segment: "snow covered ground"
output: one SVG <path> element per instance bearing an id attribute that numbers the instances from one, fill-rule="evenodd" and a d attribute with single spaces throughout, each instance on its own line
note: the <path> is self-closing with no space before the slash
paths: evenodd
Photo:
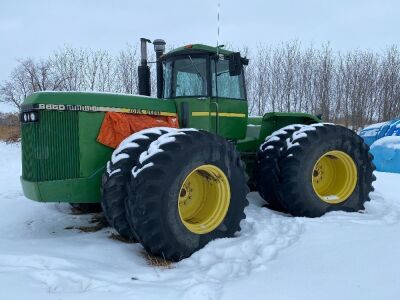
<path id="1" fill-rule="evenodd" d="M 262 202 L 256 194 L 249 194 L 250 204 L 246 211 L 247 218 L 242 223 L 243 230 L 236 238 L 217 240 L 211 243 L 191 257 L 173 265 L 168 269 L 149 265 L 139 244 L 130 244 L 110 239 L 111 229 L 106 228 L 97 232 L 87 233 L 64 228 L 74 226 L 90 226 L 91 215 L 73 215 L 66 204 L 43 204 L 30 201 L 23 196 L 19 182 L 20 170 L 20 146 L 0 144 L 0 300 L 23 299 L 248 299 L 399 299 L 400 289 L 400 174 L 377 173 L 376 189 L 364 213 L 348 213 L 336 212 L 317 219 L 293 218 L 261 207 Z"/>

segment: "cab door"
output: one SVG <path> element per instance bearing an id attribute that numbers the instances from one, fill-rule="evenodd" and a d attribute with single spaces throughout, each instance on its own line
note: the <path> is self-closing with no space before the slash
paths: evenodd
<path id="1" fill-rule="evenodd" d="M 209 56 L 204 54 L 186 54 L 178 55 L 166 62 L 164 66 L 164 76 L 166 87 L 164 90 L 164 95 L 175 100 L 176 105 L 179 117 L 180 128 L 189 128 L 187 127 L 202 129 L 213 132 L 211 124 L 211 108 L 209 95 L 211 90 L 209 78 L 210 71 Z"/>
<path id="2" fill-rule="evenodd" d="M 210 98 L 202 97 L 196 98 L 179 98 L 175 100 L 179 117 L 179 123 L 181 128 L 192 128 L 203 129 L 215 133 L 215 129 L 212 125 L 211 116 L 210 110 L 211 110 L 210 102 Z"/>
<path id="3" fill-rule="evenodd" d="M 212 110 L 211 121 L 211 125 L 218 134 L 228 139 L 241 139 L 245 138 L 247 128 L 248 108 L 244 80 L 244 75 L 243 70 L 240 75 L 234 76 L 230 76 L 229 71 L 229 60 L 213 59 L 211 62 L 211 75 L 212 95 L 210 105 Z"/>

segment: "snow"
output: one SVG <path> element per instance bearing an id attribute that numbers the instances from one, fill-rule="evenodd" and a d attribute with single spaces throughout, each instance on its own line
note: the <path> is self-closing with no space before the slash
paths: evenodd
<path id="1" fill-rule="evenodd" d="M 360 131 L 359 135 L 362 137 L 373 137 L 377 135 L 379 133 L 380 129 L 381 128 L 373 128 L 375 129 L 368 130 L 364 129 L 361 131 Z"/>
<path id="2" fill-rule="evenodd" d="M 265 149 L 264 148 L 266 144 L 271 142 L 280 141 L 281 139 L 280 135 L 284 135 L 287 134 L 287 130 L 295 130 L 304 126 L 306 125 L 297 124 L 295 125 L 289 125 L 279 129 L 273 132 L 273 133 L 266 137 L 264 143 L 261 144 L 259 148 L 261 150 L 270 149 L 268 145 Z"/>
<path id="3" fill-rule="evenodd" d="M 371 146 L 371 150 L 377 147 L 382 146 L 392 149 L 400 149 L 400 136 L 386 136 L 374 142 Z"/>
<path id="4" fill-rule="evenodd" d="M 380 123 L 372 124 L 364 128 L 358 133 L 361 137 L 365 138 L 374 137 L 381 131 L 382 127 L 390 123 L 391 122 L 382 122 Z"/>
<path id="5" fill-rule="evenodd" d="M 275 131 L 269 136 L 266 139 L 266 141 L 270 140 L 272 138 L 276 138 L 278 135 L 287 134 L 287 130 L 297 130 L 308 125 L 297 124 L 295 125 L 288 125 Z M 272 141 L 274 141 L 273 139 Z M 278 139 L 279 141 L 279 138 Z"/>
<path id="6" fill-rule="evenodd" d="M 120 168 L 118 168 L 112 171 L 111 170 L 110 172 L 108 167 L 107 170 L 109 177 L 111 177 L 115 174 L 116 174 L 122 171 Z"/>
<path id="7" fill-rule="evenodd" d="M 133 168 L 132 170 L 132 174 L 134 178 L 136 178 L 138 174 L 144 170 L 144 169 L 154 166 L 154 163 L 150 162 L 144 165 L 140 168 Z"/>
<path id="8" fill-rule="evenodd" d="M 301 132 L 316 131 L 316 128 L 314 127 L 320 127 L 325 126 L 326 123 L 316 123 L 318 124 L 307 125 L 300 128 L 297 132 Z"/>
<path id="9" fill-rule="evenodd" d="M 116 164 L 120 160 L 129 158 L 129 154 L 125 153 L 120 153 L 122 150 L 130 148 L 135 148 L 139 147 L 139 144 L 135 143 L 139 140 L 145 140 L 150 138 L 145 134 L 155 134 L 160 135 L 164 132 L 169 132 L 177 130 L 175 128 L 163 127 L 156 127 L 154 128 L 150 128 L 142 130 L 129 136 L 123 140 L 117 148 L 113 151 L 111 160 L 113 164 Z"/>
<path id="10" fill-rule="evenodd" d="M 272 135 L 266 138 L 266 142 L 280 141 L 280 138 L 278 136 Z"/>
<path id="11" fill-rule="evenodd" d="M 307 131 L 312 131 L 316 130 L 315 127 L 307 126 L 305 126 L 296 131 L 292 134 L 292 138 L 286 140 L 287 145 L 287 149 L 291 149 L 293 147 L 301 146 L 300 145 L 298 141 L 298 140 L 303 138 L 307 138 Z"/>
<path id="12" fill-rule="evenodd" d="M 300 130 L 295 132 L 294 132 L 292 136 L 292 141 L 295 141 L 302 138 L 306 138 L 307 136 L 306 132 L 304 132 Z"/>
<path id="13" fill-rule="evenodd" d="M 139 162 L 143 166 L 135 166 L 132 170 L 132 174 L 135 178 L 139 173 L 145 169 L 154 165 L 153 163 L 144 164 L 145 161 L 149 159 L 153 156 L 158 153 L 163 152 L 163 149 L 160 148 L 162 145 L 173 142 L 176 140 L 175 136 L 180 135 L 185 135 L 185 132 L 193 131 L 197 131 L 197 129 L 191 128 L 187 128 L 183 129 L 173 129 L 166 133 L 162 135 L 156 140 L 151 143 L 146 151 L 142 152 L 139 157 Z"/>
<path id="14" fill-rule="evenodd" d="M 382 123 L 378 123 L 372 124 L 364 128 L 363 130 L 378 129 L 379 129 L 383 126 L 387 124 L 389 122 L 380 122 Z"/>
<path id="15" fill-rule="evenodd" d="M 290 139 L 287 139 L 286 141 L 287 145 L 287 149 L 291 149 L 293 147 L 297 147 L 301 145 L 297 142 L 294 142 L 294 144 L 291 140 L 290 142 Z"/>
<path id="16" fill-rule="evenodd" d="M 294 132 L 291 139 L 287 139 L 286 141 L 287 145 L 287 149 L 291 149 L 289 148 L 300 146 L 298 140 L 303 138 L 307 138 L 307 132 L 314 131 L 316 131 L 316 127 L 322 127 L 326 125 L 334 125 L 336 124 L 328 123 L 314 123 L 316 124 L 306 125 L 301 127 L 301 128 Z"/>
<path id="17" fill-rule="evenodd" d="M 328 122 L 325 122 L 321 123 L 314 123 L 309 126 L 317 127 L 321 127 L 327 125 L 332 125 L 345 127 L 345 126 L 338 124 L 336 124 Z"/>
<path id="18" fill-rule="evenodd" d="M 278 130 L 274 132 L 270 135 L 266 137 L 265 142 L 261 144 L 259 148 L 262 150 L 268 142 L 280 141 L 281 137 L 278 135 L 282 135 L 287 133 L 287 130 L 296 130 L 293 134 L 291 139 L 286 140 L 288 150 L 289 149 L 293 147 L 298 146 L 299 146 L 299 142 L 296 142 L 298 139 L 307 137 L 307 133 L 305 132 L 311 131 L 315 131 L 317 126 L 318 127 L 323 126 L 327 124 L 332 124 L 330 123 L 315 123 L 317 124 L 307 125 L 299 124 L 293 125 L 289 125 Z"/>
<path id="19" fill-rule="evenodd" d="M 320 218 L 294 218 L 262 207 L 262 201 L 256 193 L 249 194 L 250 205 L 246 210 L 246 218 L 241 224 L 243 229 L 235 238 L 215 240 L 190 257 L 167 268 L 150 266 L 145 258 L 141 245 L 125 243 L 108 238 L 114 231 L 109 228 L 89 233 L 65 229 L 72 226 L 89 226 L 93 215 L 72 215 L 68 204 L 37 203 L 24 198 L 19 182 L 20 166 L 20 146 L 0 143 L 0 202 L 0 299 L 10 300 L 29 299 L 94 299 L 98 300 L 113 299 L 213 299 L 250 299 L 255 300 L 278 299 L 397 299 L 400 292 L 400 197 L 399 174 L 377 173 L 376 191 L 371 194 L 372 201 L 367 203 L 365 213 L 332 212 Z"/>

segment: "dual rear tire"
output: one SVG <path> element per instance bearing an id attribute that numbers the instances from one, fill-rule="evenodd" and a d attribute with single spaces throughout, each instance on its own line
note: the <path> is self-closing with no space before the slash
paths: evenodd
<path id="1" fill-rule="evenodd" d="M 372 183 L 375 179 L 373 172 L 375 168 L 372 162 L 373 157 L 369 152 L 369 148 L 357 134 L 345 127 L 331 124 L 315 124 L 307 126 L 298 126 L 297 130 L 292 130 L 294 126 L 284 128 L 277 133 L 270 136 L 258 151 L 258 188 L 262 197 L 278 210 L 297 216 L 318 217 L 330 211 L 340 211 L 356 212 L 364 209 L 364 203 L 369 200 L 369 193 L 373 190 Z M 280 145 L 272 151 L 273 143 Z"/>

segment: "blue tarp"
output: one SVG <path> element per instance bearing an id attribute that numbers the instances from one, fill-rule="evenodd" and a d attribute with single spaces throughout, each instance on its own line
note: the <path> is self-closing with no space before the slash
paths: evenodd
<path id="1" fill-rule="evenodd" d="M 400 119 L 396 119 L 388 122 L 376 124 L 367 127 L 360 132 L 360 135 L 370 147 L 370 151 L 374 156 L 374 163 L 378 171 L 400 173 Z"/>
<path id="2" fill-rule="evenodd" d="M 377 171 L 387 172 L 400 173 L 400 136 L 386 136 L 374 142 L 371 146 L 370 152 L 375 156 L 373 161 L 376 167 Z"/>
<path id="3" fill-rule="evenodd" d="M 400 119 L 396 119 L 391 121 L 375 124 L 369 126 L 360 131 L 360 135 L 364 140 L 366 144 L 370 146 L 377 140 L 385 136 L 400 136 Z"/>

